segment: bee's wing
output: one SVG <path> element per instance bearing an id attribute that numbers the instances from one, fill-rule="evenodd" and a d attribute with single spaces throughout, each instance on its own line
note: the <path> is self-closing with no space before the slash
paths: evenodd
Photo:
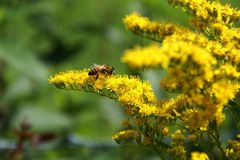
<path id="1" fill-rule="evenodd" d="M 95 63 L 93 63 L 92 68 L 98 67 L 99 65 Z"/>

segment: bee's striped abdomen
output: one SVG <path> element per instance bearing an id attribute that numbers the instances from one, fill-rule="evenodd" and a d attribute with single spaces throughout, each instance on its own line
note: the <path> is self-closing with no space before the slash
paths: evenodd
<path id="1" fill-rule="evenodd" d="M 96 68 L 91 69 L 88 73 L 88 75 L 94 75 L 98 74 L 99 70 Z"/>

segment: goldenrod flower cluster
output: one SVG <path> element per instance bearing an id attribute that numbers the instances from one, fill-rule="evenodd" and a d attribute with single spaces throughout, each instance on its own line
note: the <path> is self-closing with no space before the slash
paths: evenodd
<path id="1" fill-rule="evenodd" d="M 213 147 L 218 148 L 224 158 L 228 157 L 235 159 L 240 159 L 239 145 L 239 141 L 229 141 L 229 146 L 226 150 L 222 146 L 218 130 L 225 118 L 225 110 L 233 108 L 228 102 L 235 102 L 240 88 L 240 29 L 234 26 L 234 22 L 239 22 L 240 18 L 240 11 L 227 5 L 221 5 L 219 1 L 193 0 L 169 0 L 169 3 L 175 6 L 180 6 L 194 17 L 191 22 L 198 30 L 197 32 L 173 23 L 161 22 L 153 21 L 135 12 L 124 17 L 123 21 L 127 29 L 136 34 L 155 41 L 156 42 L 144 47 L 137 45 L 131 49 L 127 49 L 123 54 L 121 61 L 128 64 L 133 69 L 141 69 L 146 68 L 163 69 L 167 71 L 167 77 L 161 77 L 160 86 L 170 92 L 174 92 L 175 96 L 169 99 L 158 99 L 154 94 L 150 83 L 137 77 L 125 75 L 109 75 L 102 73 L 97 77 L 88 75 L 89 69 L 78 71 L 68 71 L 57 74 L 49 79 L 50 83 L 54 84 L 59 88 L 65 89 L 80 90 L 88 92 L 94 92 L 98 94 L 106 96 L 119 102 L 125 107 L 125 111 L 130 117 L 126 129 L 114 135 L 113 138 L 119 144 L 130 142 L 139 144 L 152 146 L 158 153 L 162 148 L 178 159 L 186 159 L 191 157 L 192 160 L 208 160 L 208 157 L 215 157 Z M 213 150 L 205 153 L 195 152 L 189 153 L 186 146 L 186 142 L 190 140 L 200 147 L 207 140 Z M 171 143 L 166 144 L 163 138 L 168 137 L 172 139 Z M 178 127 L 172 135 L 171 127 L 175 125 Z"/>
<path id="2" fill-rule="evenodd" d="M 237 66 L 232 64 L 237 64 L 236 59 L 238 55 L 232 55 L 230 49 L 225 48 L 217 41 L 208 40 L 207 37 L 191 31 L 182 27 L 178 27 L 178 30 L 172 30 L 171 34 L 165 37 L 161 36 L 159 38 L 163 39 L 162 45 L 156 44 L 151 44 L 146 47 L 142 47 L 138 46 L 132 49 L 126 50 L 122 57 L 122 61 L 126 63 L 131 67 L 137 69 L 149 67 L 156 68 L 162 68 L 167 69 L 169 74 L 168 79 L 171 78 L 168 82 L 165 78 L 160 84 L 169 91 L 179 89 L 186 95 L 186 102 L 180 108 L 179 117 L 189 128 L 194 129 L 207 130 L 209 122 L 216 119 L 217 124 L 220 125 L 224 119 L 224 115 L 222 113 L 223 108 L 228 102 L 230 100 L 234 98 L 240 87 L 238 80 L 240 75 Z M 142 19 L 146 19 L 143 32 L 152 30 L 151 24 L 166 27 L 159 22 L 151 22 L 143 16 Z M 127 26 L 131 31 L 135 32 L 137 24 L 134 21 L 134 25 L 129 21 L 128 21 L 128 15 L 124 20 Z M 142 21 L 139 14 L 133 13 L 133 15 L 129 15 L 129 17 L 137 17 L 136 20 L 140 19 L 140 24 Z M 176 108 L 172 108 L 172 112 L 177 112 Z M 166 106 L 163 102 L 161 106 Z M 187 109 L 184 105 L 188 105 Z M 165 107 L 157 106 L 161 108 Z M 160 113 L 159 116 L 163 116 Z"/>

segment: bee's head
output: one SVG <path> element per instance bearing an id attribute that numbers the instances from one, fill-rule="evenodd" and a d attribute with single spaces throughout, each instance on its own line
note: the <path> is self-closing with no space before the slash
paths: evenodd
<path id="1" fill-rule="evenodd" d="M 112 74 L 114 72 L 115 68 L 111 66 L 111 70 L 110 73 Z"/>

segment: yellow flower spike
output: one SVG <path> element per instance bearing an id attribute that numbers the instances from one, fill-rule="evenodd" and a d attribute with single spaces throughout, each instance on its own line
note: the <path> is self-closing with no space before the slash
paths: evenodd
<path id="1" fill-rule="evenodd" d="M 230 25 L 235 21 L 238 21 L 240 17 L 240 11 L 230 7 L 230 5 L 221 5 L 220 2 L 216 1 L 210 2 L 212 1 L 200 0 L 190 0 L 192 1 L 186 0 L 169 0 L 169 3 L 175 6 L 179 5 L 189 11 L 189 13 L 196 17 L 200 21 L 204 22 L 208 24 L 214 22 L 223 23 L 221 24 Z"/>
<path id="2" fill-rule="evenodd" d="M 217 126 L 220 126 L 223 122 L 225 119 L 225 114 L 223 112 L 223 107 L 219 107 L 219 108 L 216 113 L 215 116 Z"/>
<path id="3" fill-rule="evenodd" d="M 232 159 L 240 159 L 240 141 L 238 140 L 228 140 L 228 146 L 226 150 L 226 154 L 227 158 Z"/>
<path id="4" fill-rule="evenodd" d="M 146 17 L 141 16 L 139 13 L 133 12 L 125 17 L 123 20 L 124 23 L 127 28 L 128 29 L 135 33 L 140 35 L 157 41 L 161 41 L 166 37 L 175 33 L 185 33 L 187 29 L 178 25 L 171 23 L 162 22 L 162 23 L 154 21 L 151 21 Z"/>
<path id="5" fill-rule="evenodd" d="M 194 109 L 188 109 L 182 113 L 181 119 L 182 119 L 185 125 L 189 128 L 194 130 L 195 129 L 202 128 L 202 130 L 207 130 L 209 121 L 209 118 L 212 119 L 212 117 L 205 118 L 207 117 L 204 115 L 204 111 L 197 108 L 192 108 Z"/>
<path id="6" fill-rule="evenodd" d="M 212 84 L 212 86 L 211 90 L 213 95 L 216 99 L 216 100 L 219 104 L 223 104 L 223 105 L 227 104 L 229 100 L 233 99 L 238 91 L 239 91 L 240 85 L 239 83 L 234 83 L 228 80 L 221 80 L 223 81 L 219 81 Z"/>
<path id="7" fill-rule="evenodd" d="M 185 135 L 186 130 L 176 130 L 178 131 L 174 131 L 176 132 L 174 133 L 170 136 L 174 139 L 172 140 L 179 140 L 177 141 L 181 140 L 184 141 L 186 139 L 184 133 Z"/>
<path id="8" fill-rule="evenodd" d="M 206 153 L 200 152 L 192 152 L 191 155 L 191 160 L 209 160 L 209 159 Z"/>
<path id="9" fill-rule="evenodd" d="M 160 82 L 160 86 L 164 88 L 165 89 L 170 92 L 175 90 L 179 88 L 180 86 L 177 79 L 175 78 L 177 77 L 171 77 L 170 76 L 163 78 Z"/>
<path id="10" fill-rule="evenodd" d="M 184 94 L 182 94 L 180 95 L 175 98 L 169 99 L 171 100 L 162 101 L 158 102 L 156 113 L 156 115 L 160 117 L 173 118 L 172 114 L 175 114 L 176 116 L 177 117 L 182 115 L 178 113 L 177 110 L 181 110 L 186 104 L 187 103 L 187 99 Z"/>
<path id="11" fill-rule="evenodd" d="M 180 77 L 185 79 L 186 82 L 190 81 L 187 78 L 191 77 L 191 79 L 195 76 L 201 76 L 202 79 L 208 81 L 212 81 L 213 75 L 213 71 L 212 71 L 214 67 L 217 62 L 215 58 L 212 55 L 212 54 L 203 48 L 196 45 L 187 43 L 183 41 L 170 37 L 168 37 L 163 43 L 163 48 L 162 46 L 163 53 L 167 54 L 170 60 L 169 60 L 171 64 L 171 69 L 174 70 L 179 70 L 179 72 L 182 72 Z M 179 80 L 179 74 L 169 74 L 173 77 L 177 76 Z"/>
<path id="12" fill-rule="evenodd" d="M 128 129 L 130 130 L 125 130 L 121 131 L 116 134 L 112 136 L 112 139 L 116 141 L 118 143 L 122 143 L 122 142 L 131 140 L 137 142 L 135 143 L 140 143 L 141 141 L 141 133 L 138 131 L 132 130 Z"/>
<path id="13" fill-rule="evenodd" d="M 171 153 L 171 155 L 173 155 L 179 159 L 182 160 L 186 159 L 186 149 L 181 143 L 180 145 L 176 145 L 169 149 L 167 151 Z"/>
<path id="14" fill-rule="evenodd" d="M 169 62 L 169 58 L 166 54 L 162 53 L 162 50 L 160 46 L 156 44 L 152 44 L 148 46 L 143 48 L 139 46 L 134 47 L 136 48 L 126 50 L 121 58 L 122 62 L 127 63 L 131 68 L 135 68 L 137 69 L 145 67 L 157 67 L 161 66 L 164 68 L 166 68 L 167 67 Z"/>
<path id="15" fill-rule="evenodd" d="M 164 127 L 162 130 L 162 134 L 163 136 L 167 136 L 169 133 L 169 128 L 168 127 Z"/>
<path id="16" fill-rule="evenodd" d="M 189 140 L 192 141 L 196 141 L 198 137 L 196 133 L 192 133 L 194 134 L 190 134 L 188 137 Z"/>
<path id="17" fill-rule="evenodd" d="M 220 78 L 227 78 L 231 79 L 229 78 L 239 79 L 240 77 L 240 72 L 237 71 L 237 67 L 227 63 L 222 65 L 219 68 L 214 71 L 214 76 L 219 79 Z"/>
<path id="18" fill-rule="evenodd" d="M 174 155 L 179 159 L 186 159 L 186 149 L 184 144 L 185 142 L 186 137 L 185 136 L 185 132 L 187 131 L 183 130 L 179 130 L 175 131 L 171 136 L 173 141 L 171 143 L 171 149 L 170 147 L 167 151 Z"/>
<path id="19" fill-rule="evenodd" d="M 240 37 L 240 29 L 238 28 L 232 28 L 230 29 L 226 26 L 220 23 L 215 23 L 210 26 L 213 28 L 215 37 L 219 38 L 217 40 L 221 42 L 225 48 L 226 46 L 226 48 L 231 51 L 233 49 L 240 49 L 240 43 L 239 45 Z"/>
<path id="20" fill-rule="evenodd" d="M 155 114 L 156 107 L 154 105 L 156 102 L 156 98 L 153 92 L 153 90 L 149 82 L 140 80 L 138 77 L 134 77 L 125 75 L 99 75 L 98 80 L 94 77 L 88 75 L 88 70 L 78 71 L 72 71 L 62 72 L 53 76 L 49 78 L 49 83 L 54 84 L 59 88 L 65 89 L 69 89 L 86 91 L 95 92 L 99 94 L 104 95 L 108 97 L 116 100 L 126 106 L 132 106 L 134 111 L 139 111 L 142 116 L 146 116 L 148 115 Z"/>
<path id="21" fill-rule="evenodd" d="M 194 62 L 195 63 L 203 67 L 207 67 L 207 68 L 203 70 L 209 70 L 212 65 L 216 64 L 216 60 L 212 55 L 212 54 L 203 48 L 197 45 L 193 44 L 186 43 L 185 41 L 177 39 L 176 37 L 167 37 L 163 43 L 163 51 L 170 57 L 174 59 L 179 59 L 183 63 L 187 62 L 189 60 L 186 58 L 191 58 Z"/>
<path id="22" fill-rule="evenodd" d="M 71 89 L 69 88 L 77 87 L 74 89 L 81 89 L 81 88 L 86 86 L 83 86 L 87 83 L 89 83 L 93 82 L 93 80 L 92 78 L 88 76 L 88 70 L 79 71 L 75 70 L 69 70 L 71 71 L 61 72 L 55 75 L 50 77 L 49 79 L 49 83 L 52 84 L 53 84 L 60 88 Z M 78 87 L 80 88 L 77 88 Z"/>
<path id="23" fill-rule="evenodd" d="M 143 104 L 139 109 L 139 113 L 145 116 L 153 115 L 157 115 L 156 114 L 157 109 L 156 106 L 151 106 Z"/>

